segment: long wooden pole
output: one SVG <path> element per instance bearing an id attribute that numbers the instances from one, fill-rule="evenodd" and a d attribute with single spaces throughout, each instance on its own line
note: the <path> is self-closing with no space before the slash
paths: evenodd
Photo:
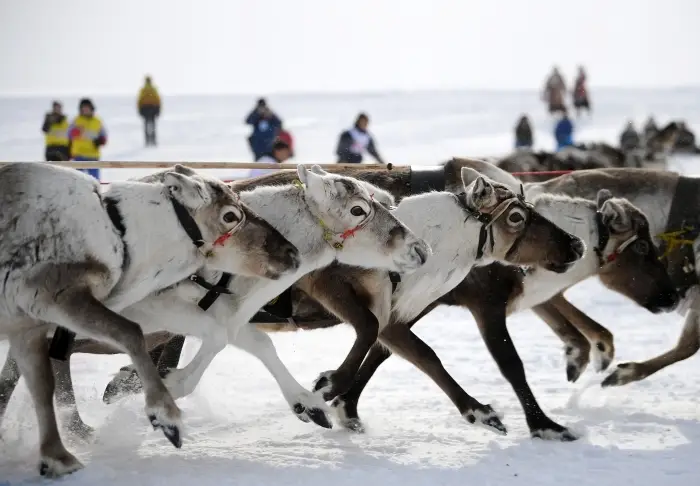
<path id="1" fill-rule="evenodd" d="M 276 164 L 272 163 L 240 162 L 213 162 L 179 161 L 166 162 L 152 161 L 79 161 L 53 162 L 49 162 L 39 161 L 42 163 L 49 163 L 59 166 L 84 169 L 91 168 L 109 169 L 114 168 L 143 169 L 161 169 L 171 167 L 177 163 L 199 169 L 251 169 L 255 168 L 266 169 L 294 169 L 301 164 L 291 163 Z M 330 169 L 351 168 L 392 170 L 394 168 L 393 164 L 344 164 L 340 163 L 328 164 L 316 164 L 310 162 L 303 165 L 318 165 L 326 170 Z M 0 166 L 4 166 L 16 162 L 5 161 L 1 161 Z"/>

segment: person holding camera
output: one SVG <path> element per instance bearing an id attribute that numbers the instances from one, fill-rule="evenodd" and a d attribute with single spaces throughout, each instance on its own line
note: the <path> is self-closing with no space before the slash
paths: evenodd
<path id="1" fill-rule="evenodd" d="M 45 135 L 45 161 L 68 161 L 70 158 L 70 153 L 68 133 L 69 123 L 62 111 L 62 104 L 55 100 L 52 105 L 52 111 L 46 114 L 42 126 L 42 130 Z"/>
<path id="2" fill-rule="evenodd" d="M 282 122 L 278 116 L 269 108 L 264 98 L 260 98 L 257 102 L 255 109 L 246 117 L 245 123 L 253 127 L 253 131 L 248 138 L 249 145 L 256 161 L 272 150 L 272 146 L 278 135 L 281 128 Z"/>

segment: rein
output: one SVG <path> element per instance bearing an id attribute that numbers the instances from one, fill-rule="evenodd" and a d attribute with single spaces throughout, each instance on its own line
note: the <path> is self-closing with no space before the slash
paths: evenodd
<path id="1" fill-rule="evenodd" d="M 460 205 L 467 214 L 465 222 L 471 217 L 482 223 L 480 230 L 476 256 L 477 260 L 483 259 L 485 246 L 488 240 L 490 247 L 490 252 L 493 251 L 495 244 L 492 225 L 496 221 L 515 203 L 520 203 L 531 213 L 533 206 L 525 200 L 523 185 L 521 183 L 520 188 L 521 193 L 505 200 L 500 203 L 491 212 L 481 212 L 469 206 L 466 200 L 466 193 L 462 193 L 455 195 Z M 508 255 L 515 251 L 523 238 L 530 223 L 532 218 L 528 217 L 520 234 L 515 240 L 507 252 Z"/>

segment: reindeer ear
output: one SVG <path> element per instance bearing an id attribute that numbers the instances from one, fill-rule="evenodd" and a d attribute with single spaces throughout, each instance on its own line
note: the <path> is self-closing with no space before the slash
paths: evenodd
<path id="1" fill-rule="evenodd" d="M 619 232 L 617 233 L 628 231 L 631 227 L 631 222 L 629 216 L 625 210 L 624 206 L 612 199 L 610 199 L 603 203 L 599 210 L 601 212 L 603 223 L 614 232 Z"/>
<path id="2" fill-rule="evenodd" d="M 195 170 L 189 167 L 185 166 L 181 164 L 176 164 L 173 168 L 174 171 L 180 174 L 186 175 L 187 176 L 191 176 L 196 175 L 196 174 Z"/>
<path id="3" fill-rule="evenodd" d="M 464 188 L 466 189 L 471 183 L 481 176 L 481 174 L 475 170 L 469 167 L 462 167 L 461 172 L 461 176 Z"/>
<path id="4" fill-rule="evenodd" d="M 604 203 L 611 199 L 612 199 L 613 195 L 612 194 L 609 190 L 605 189 L 601 189 L 597 194 L 597 209 L 600 211 Z"/>
<path id="5" fill-rule="evenodd" d="M 467 199 L 475 209 L 479 210 L 485 207 L 492 207 L 495 203 L 495 190 L 487 178 L 479 175 L 470 185 L 466 190 Z"/>
<path id="6" fill-rule="evenodd" d="M 172 197 L 184 206 L 190 209 L 197 209 L 211 202 L 211 198 L 205 184 L 189 176 L 174 171 L 170 171 L 165 173 L 163 182 Z"/>
<path id="7" fill-rule="evenodd" d="M 327 172 L 322 169 L 319 165 L 315 164 L 311 167 L 311 172 L 313 172 L 315 174 L 323 176 L 328 174 Z"/>
<path id="8" fill-rule="evenodd" d="M 297 167 L 297 172 L 299 179 L 302 184 L 307 185 L 308 179 L 307 177 L 308 173 L 306 166 L 299 164 Z"/>

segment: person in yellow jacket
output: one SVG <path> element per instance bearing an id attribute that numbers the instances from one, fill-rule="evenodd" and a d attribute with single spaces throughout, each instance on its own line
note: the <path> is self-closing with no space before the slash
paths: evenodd
<path id="1" fill-rule="evenodd" d="M 144 85 L 140 91 L 137 105 L 140 116 L 144 119 L 144 129 L 146 146 L 152 145 L 156 146 L 156 118 L 159 117 L 161 108 L 161 101 L 157 90 L 153 84 L 150 76 L 146 76 Z"/>
<path id="2" fill-rule="evenodd" d="M 104 126 L 101 120 L 94 115 L 95 109 L 94 105 L 90 99 L 84 98 L 79 102 L 79 114 L 73 121 L 69 127 L 68 131 L 71 159 L 77 161 L 96 161 L 100 159 L 100 147 L 105 145 L 107 141 L 107 134 Z M 100 176 L 99 168 L 91 168 L 89 169 L 77 169 L 89 174 L 99 180 Z"/>
<path id="3" fill-rule="evenodd" d="M 46 114 L 42 127 L 42 130 L 45 135 L 45 161 L 66 161 L 70 159 L 70 154 L 68 134 L 69 123 L 66 117 L 62 112 L 62 106 L 60 102 L 54 101 L 52 105 L 52 111 Z"/>

